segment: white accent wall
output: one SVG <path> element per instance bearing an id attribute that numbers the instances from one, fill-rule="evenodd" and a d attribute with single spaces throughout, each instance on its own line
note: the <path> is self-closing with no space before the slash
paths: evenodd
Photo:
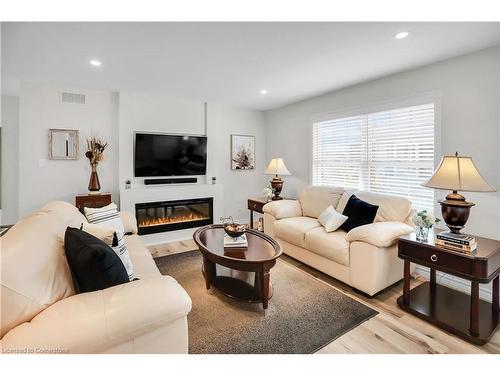
<path id="1" fill-rule="evenodd" d="M 119 137 L 119 173 L 120 189 L 123 189 L 126 180 L 130 179 L 134 185 L 143 185 L 145 178 L 134 178 L 134 131 L 179 134 L 205 135 L 205 103 L 201 101 L 194 101 L 175 99 L 156 94 L 124 92 L 119 92 L 119 126 L 120 130 Z"/>
<path id="2" fill-rule="evenodd" d="M 207 154 L 207 175 L 198 177 L 198 185 L 210 184 L 212 177 L 216 177 L 217 183 L 224 186 L 223 211 L 219 212 L 225 216 L 231 215 L 236 221 L 248 222 L 247 198 L 259 196 L 267 183 L 267 179 L 263 172 L 266 166 L 265 153 L 265 132 L 262 112 L 214 103 L 206 103 L 198 101 L 176 99 L 156 93 L 119 92 L 119 142 L 120 148 L 119 155 L 120 165 L 119 181 L 121 194 L 125 193 L 125 180 L 132 180 L 132 189 L 139 189 L 144 195 L 143 202 L 147 202 L 147 190 L 142 189 L 144 185 L 144 178 L 134 178 L 133 161 L 133 151 L 134 131 L 204 135 L 208 135 Z M 256 136 L 256 169 L 252 171 L 230 170 L 230 138 L 230 134 L 244 134 Z M 160 189 L 169 190 L 169 185 L 155 187 L 156 191 Z M 186 190 L 192 190 L 191 184 L 185 184 Z M 207 186 L 207 197 L 211 190 Z M 176 199 L 183 199 L 182 193 Z M 198 192 L 203 187 L 197 187 Z M 218 223 L 219 217 L 214 218 Z"/>
<path id="3" fill-rule="evenodd" d="M 494 187 L 499 188 L 500 178 L 499 127 L 499 102 L 500 98 L 499 85 L 500 64 L 499 46 L 430 65 L 343 89 L 270 111 L 265 113 L 267 145 L 266 152 L 267 158 L 282 157 L 293 176 L 285 177 L 284 195 L 297 196 L 302 186 L 310 183 L 310 144 L 312 123 L 317 116 L 327 113 L 349 112 L 358 108 L 407 98 L 423 94 L 431 93 L 439 98 L 436 139 L 441 141 L 436 148 L 446 154 L 452 154 L 457 150 L 460 154 L 472 156 L 483 177 Z M 478 235 L 500 239 L 500 196 L 498 191 L 491 193 L 465 193 L 466 198 L 477 204 L 472 209 L 466 231 Z M 435 196 L 436 200 L 441 199 L 447 192 L 436 191 Z M 436 202 L 435 212 L 439 215 L 441 210 Z M 437 154 L 436 165 L 440 158 Z"/>

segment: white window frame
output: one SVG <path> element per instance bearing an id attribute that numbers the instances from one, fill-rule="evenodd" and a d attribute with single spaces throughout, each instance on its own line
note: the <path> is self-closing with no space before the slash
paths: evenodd
<path id="1" fill-rule="evenodd" d="M 432 91 L 429 92 L 385 100 L 366 105 L 347 108 L 331 112 L 327 112 L 316 115 L 310 118 L 309 141 L 309 184 L 313 185 L 313 140 L 314 124 L 323 121 L 330 121 L 355 116 L 365 115 L 371 113 L 387 111 L 402 108 L 427 104 L 434 103 L 434 169 L 439 164 L 442 154 L 442 136 L 441 115 L 442 111 L 441 98 L 441 91 Z M 439 205 L 436 200 L 436 194 L 433 190 L 434 202 L 434 213 L 440 212 Z"/>

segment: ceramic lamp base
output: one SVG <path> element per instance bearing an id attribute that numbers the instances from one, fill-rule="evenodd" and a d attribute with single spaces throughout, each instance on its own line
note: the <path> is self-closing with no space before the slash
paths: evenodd
<path id="1" fill-rule="evenodd" d="M 449 194 L 445 199 L 440 201 L 442 216 L 446 224 L 452 233 L 459 234 L 461 229 L 463 229 L 468 219 L 470 212 L 470 208 L 476 204 L 467 202 L 463 196 L 457 193 L 457 191 L 453 191 L 453 193 Z"/>
<path id="2" fill-rule="evenodd" d="M 280 196 L 280 192 L 281 193 L 284 181 L 280 178 L 279 177 L 275 177 L 270 182 L 274 192 L 274 196 L 272 198 L 273 202 L 275 200 L 280 200 L 284 199 Z"/>

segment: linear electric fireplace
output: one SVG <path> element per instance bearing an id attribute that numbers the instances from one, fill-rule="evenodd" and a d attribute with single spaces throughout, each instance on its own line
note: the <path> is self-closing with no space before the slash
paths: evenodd
<path id="1" fill-rule="evenodd" d="M 213 223 L 213 198 L 200 198 L 198 199 L 180 200 L 159 202 L 141 203 L 135 205 L 136 215 L 138 226 L 138 233 L 139 235 L 170 231 L 198 227 Z"/>

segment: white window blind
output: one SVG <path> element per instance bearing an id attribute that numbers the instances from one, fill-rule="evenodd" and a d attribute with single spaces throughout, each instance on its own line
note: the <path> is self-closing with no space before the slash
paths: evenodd
<path id="1" fill-rule="evenodd" d="M 319 122 L 313 125 L 313 155 L 312 176 L 314 185 L 323 186 L 339 186 L 405 197 L 411 200 L 415 209 L 426 209 L 433 213 L 434 201 L 433 190 L 420 185 L 432 175 L 434 164 L 434 103 L 427 104 Z"/>

